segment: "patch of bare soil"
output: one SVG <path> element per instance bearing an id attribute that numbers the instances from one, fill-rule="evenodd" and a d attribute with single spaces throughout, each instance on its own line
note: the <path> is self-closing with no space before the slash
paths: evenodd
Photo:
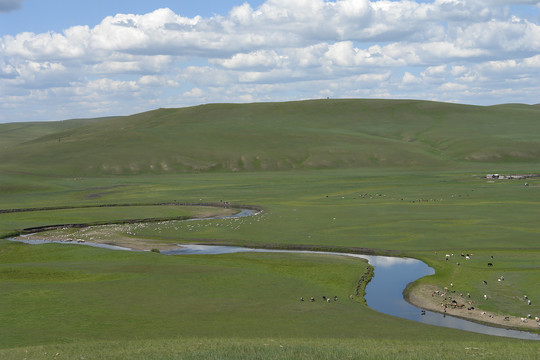
<path id="1" fill-rule="evenodd" d="M 518 329 L 539 329 L 539 322 L 535 321 L 535 317 L 530 319 L 492 313 L 487 312 L 478 307 L 479 305 L 467 298 L 454 293 L 446 294 L 443 290 L 431 285 L 416 285 L 409 293 L 406 300 L 412 304 L 420 308 L 449 315 L 487 324 L 505 328 Z"/>
<path id="2" fill-rule="evenodd" d="M 114 236 L 114 239 L 107 238 L 93 237 L 90 241 L 77 236 L 60 234 L 54 235 L 48 234 L 46 235 L 37 233 L 39 234 L 24 235 L 26 236 L 15 238 L 15 240 L 21 239 L 22 240 L 39 240 L 60 242 L 68 244 L 79 244 L 88 242 L 90 243 L 111 245 L 141 251 L 155 249 L 159 249 L 160 251 L 180 248 L 178 244 L 162 243 L 153 239 L 135 238 L 118 235 Z"/>

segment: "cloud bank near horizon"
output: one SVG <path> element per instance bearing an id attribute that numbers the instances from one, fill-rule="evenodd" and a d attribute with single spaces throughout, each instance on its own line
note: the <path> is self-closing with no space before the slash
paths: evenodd
<path id="1" fill-rule="evenodd" d="M 493 1 L 471 0 L 436 0 L 432 2 L 347 0 L 268 0 L 255 10 L 247 3 L 230 10 L 229 14 L 210 17 L 184 17 L 165 7 L 146 14 L 119 14 L 107 17 L 94 27 L 84 25 L 71 27 L 60 33 L 22 33 L 0 37 L 0 122 L 59 119 L 133 113 L 159 107 L 176 107 L 212 102 L 276 101 L 325 97 L 410 98 L 478 104 L 509 102 L 537 103 L 540 92 L 540 51 L 539 0 L 501 0 Z M 520 16 L 517 8 L 532 10 L 533 16 Z M 0 1 L 0 7 L 15 4 L 22 1 Z"/>

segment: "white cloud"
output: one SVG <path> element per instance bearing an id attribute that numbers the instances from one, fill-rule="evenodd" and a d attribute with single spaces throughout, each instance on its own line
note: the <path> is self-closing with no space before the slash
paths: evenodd
<path id="1" fill-rule="evenodd" d="M 463 84 L 451 83 L 444 83 L 443 85 L 439 86 L 439 88 L 438 89 L 444 92 L 453 91 L 463 91 L 467 89 L 468 88 L 467 86 Z"/>
<path id="2" fill-rule="evenodd" d="M 138 79 L 137 84 L 142 87 L 143 86 L 151 86 L 158 87 L 156 86 L 165 87 L 178 87 L 180 84 L 176 80 L 161 76 L 151 75 L 145 75 Z"/>
<path id="3" fill-rule="evenodd" d="M 229 69 L 253 69 L 251 68 L 266 69 L 273 68 L 279 65 L 285 59 L 281 57 L 273 50 L 259 50 L 248 54 L 240 53 L 235 55 L 229 59 L 215 59 L 211 62 Z"/>
<path id="4" fill-rule="evenodd" d="M 402 83 L 405 84 L 416 84 L 421 82 L 421 79 L 418 77 L 406 71 L 402 79 Z"/>
<path id="5" fill-rule="evenodd" d="M 447 73 L 447 66 L 445 65 L 439 65 L 437 66 L 432 66 L 427 68 L 422 74 L 424 77 L 435 78 L 439 78 L 445 76 Z"/>
<path id="6" fill-rule="evenodd" d="M 72 27 L 61 33 L 25 33 L 0 37 L 0 101 L 4 112 L 16 108 L 26 100 L 33 105 L 25 112 L 27 119 L 42 118 L 43 109 L 63 101 L 71 104 L 84 103 L 83 107 L 64 105 L 66 109 L 102 111 L 104 115 L 126 109 L 189 105 L 200 102 L 252 100 L 263 101 L 317 97 L 323 95 L 337 97 L 401 97 L 491 103 L 500 99 L 501 94 L 522 95 L 521 102 L 539 102 L 533 95 L 540 91 L 537 78 L 540 48 L 540 27 L 537 21 L 512 13 L 513 6 L 527 7 L 537 12 L 539 1 L 497 0 L 496 4 L 479 0 L 438 0 L 427 2 L 379 0 L 269 0 L 256 9 L 245 3 L 230 10 L 228 14 L 208 18 L 179 16 L 169 9 L 158 9 L 147 14 L 119 14 L 107 17 L 94 27 L 84 25 Z M 528 82 L 528 92 L 504 92 L 510 84 Z M 453 94 L 464 87 L 468 88 L 467 97 Z M 51 119 L 60 112 L 52 111 Z"/>

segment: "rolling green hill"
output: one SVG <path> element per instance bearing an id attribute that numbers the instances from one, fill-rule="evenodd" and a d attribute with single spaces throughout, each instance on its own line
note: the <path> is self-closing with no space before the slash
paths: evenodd
<path id="1" fill-rule="evenodd" d="M 503 174 L 540 173 L 540 105 L 509 104 L 485 107 L 410 100 L 314 100 L 284 103 L 216 104 L 177 109 L 161 109 L 130 116 L 34 123 L 0 124 L 0 309 L 0 359 L 70 359 L 74 358 L 135 359 L 175 358 L 280 359 L 366 358 L 371 359 L 458 359 L 476 357 L 495 359 L 536 359 L 540 353 L 538 342 L 475 334 L 455 329 L 426 325 L 376 312 L 353 295 L 367 271 L 367 264 L 348 258 L 310 254 L 247 254 L 166 256 L 153 251 L 139 252 L 115 251 L 71 244 L 28 245 L 3 239 L 29 228 L 60 224 L 115 224 L 77 229 L 66 228 L 39 234 L 50 238 L 108 242 L 125 241 L 145 247 L 188 243 L 344 250 L 349 249 L 419 258 L 437 272 L 418 281 L 419 286 L 443 288 L 453 283 L 456 293 L 470 293 L 478 311 L 501 317 L 540 316 L 538 199 L 540 176 L 524 180 L 493 180 L 480 177 L 491 171 Z M 175 202 L 249 204 L 264 210 L 256 216 L 234 219 L 208 219 L 203 221 L 131 223 L 135 220 L 210 216 L 216 211 L 205 207 L 163 206 Z M 299 296 L 318 296 L 334 294 L 341 300 L 333 303 L 299 301 Z M 445 261 L 446 254 L 456 254 L 456 261 Z M 462 261 L 460 254 L 471 253 L 471 259 Z M 532 304 L 523 301 L 526 293 Z"/>
<path id="2" fill-rule="evenodd" d="M 214 104 L 177 109 L 160 109 L 130 116 L 58 122 L 0 125 L 0 170 L 29 173 L 89 176 L 93 175 L 225 171 L 251 171 L 274 170 L 373 167 L 440 167 L 462 162 L 516 162 L 537 163 L 540 156 L 540 107 L 514 104 L 485 107 L 410 100 L 313 100 L 287 103 Z"/>

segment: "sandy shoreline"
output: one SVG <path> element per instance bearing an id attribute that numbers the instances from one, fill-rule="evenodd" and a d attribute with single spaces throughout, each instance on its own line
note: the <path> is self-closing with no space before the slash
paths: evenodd
<path id="1" fill-rule="evenodd" d="M 444 290 L 432 285 L 415 285 L 404 297 L 406 301 L 419 308 L 493 326 L 510 329 L 519 330 L 536 330 L 540 329 L 540 322 L 535 321 L 535 315 L 528 319 L 515 316 L 498 314 L 487 312 L 478 307 L 481 305 L 457 293 L 451 293 L 445 294 Z M 92 234 L 92 240 L 88 241 L 78 238 L 74 234 L 58 235 L 42 234 L 38 233 L 25 235 L 17 238 L 24 240 L 41 240 L 59 242 L 69 244 L 83 243 L 85 242 L 117 246 L 138 251 L 149 251 L 153 249 L 157 249 L 161 251 L 172 250 L 181 248 L 181 244 L 169 243 L 163 243 L 153 239 L 135 238 L 116 234 L 113 239 L 104 239 L 97 235 L 104 235 L 98 232 Z M 452 306 L 453 300 L 457 306 Z"/>
<path id="2" fill-rule="evenodd" d="M 517 330 L 524 330 L 539 329 L 539 322 L 535 321 L 534 314 L 531 319 L 526 319 L 524 322 L 521 317 L 491 313 L 478 308 L 479 304 L 470 301 L 470 299 L 462 297 L 458 294 L 452 293 L 442 296 L 444 291 L 435 286 L 427 285 L 415 285 L 404 299 L 415 306 L 423 309 L 445 314 L 493 326 Z M 463 307 L 455 307 L 451 306 L 452 300 L 456 301 L 457 305 Z"/>
<path id="3" fill-rule="evenodd" d="M 54 236 L 39 234 L 32 234 L 14 238 L 16 240 L 39 240 L 69 244 L 79 244 L 88 242 L 90 243 L 117 246 L 137 251 L 149 251 L 153 249 L 157 249 L 161 251 L 177 249 L 181 247 L 179 244 L 165 243 L 161 243 L 155 240 L 139 238 L 136 239 L 127 237 L 116 236 L 114 240 L 108 239 L 103 239 L 95 238 L 90 241 L 88 241 L 74 237 L 68 236 Z"/>

